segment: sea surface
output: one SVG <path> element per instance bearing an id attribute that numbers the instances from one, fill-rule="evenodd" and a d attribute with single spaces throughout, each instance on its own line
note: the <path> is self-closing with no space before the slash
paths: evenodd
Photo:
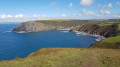
<path id="1" fill-rule="evenodd" d="M 95 37 L 88 35 L 82 35 L 71 32 L 69 32 L 61 30 L 44 31 L 40 32 L 23 33 L 19 33 L 11 32 L 12 29 L 18 26 L 18 24 L 0 24 L 0 61 L 3 60 L 11 60 L 17 58 L 22 58 L 26 57 L 31 53 L 36 51 L 42 48 L 87 48 L 91 46 L 93 44 L 97 42 L 97 40 L 96 42 L 97 37 Z"/>

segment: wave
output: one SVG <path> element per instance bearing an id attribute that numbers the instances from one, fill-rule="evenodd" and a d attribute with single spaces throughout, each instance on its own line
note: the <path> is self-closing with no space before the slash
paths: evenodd
<path id="1" fill-rule="evenodd" d="M 58 29 L 61 31 L 67 33 L 65 32 L 69 32 L 70 29 Z"/>
<path id="2" fill-rule="evenodd" d="M 71 30 L 68 28 L 64 29 L 58 29 L 63 31 L 66 30 Z"/>
<path id="3" fill-rule="evenodd" d="M 7 32 L 12 32 L 10 31 L 4 31 Z"/>
<path id="4" fill-rule="evenodd" d="M 78 35 L 87 35 L 89 34 L 82 32 L 76 31 L 74 32 Z"/>
<path id="5" fill-rule="evenodd" d="M 65 33 L 70 31 L 65 30 L 67 31 L 63 31 L 61 32 L 65 32 Z"/>
<path id="6" fill-rule="evenodd" d="M 6 32 L 1 32 L 3 33 L 7 33 L 12 31 L 4 31 Z"/>
<path id="7" fill-rule="evenodd" d="M 94 40 L 98 41 L 101 41 L 103 39 L 99 38 Z"/>
<path id="8" fill-rule="evenodd" d="M 19 31 L 21 32 L 16 32 L 19 33 L 27 33 L 24 31 Z"/>
<path id="9" fill-rule="evenodd" d="M 100 41 L 104 39 L 105 39 L 105 37 L 98 35 L 94 35 L 83 32 L 76 31 L 74 32 L 78 35 L 76 36 L 81 35 L 88 35 L 93 36 L 98 38 L 94 40 L 99 41 Z"/>

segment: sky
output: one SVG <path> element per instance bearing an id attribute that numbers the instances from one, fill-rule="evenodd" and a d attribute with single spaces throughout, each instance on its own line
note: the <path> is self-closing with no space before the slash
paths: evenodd
<path id="1" fill-rule="evenodd" d="M 22 22 L 34 20 L 39 20 L 56 19 L 82 19 L 80 20 L 85 19 L 120 19 L 120 0 L 0 0 L 0 22 Z"/>

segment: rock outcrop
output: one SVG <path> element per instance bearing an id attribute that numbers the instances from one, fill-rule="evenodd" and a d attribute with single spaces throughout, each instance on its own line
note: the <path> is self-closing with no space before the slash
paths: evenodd
<path id="1" fill-rule="evenodd" d="M 39 31 L 52 30 L 57 28 L 52 26 L 51 26 L 43 24 L 44 23 L 38 23 L 40 24 L 30 22 L 26 22 L 19 25 L 19 26 L 13 29 L 13 32 L 21 32 L 19 31 L 28 32 L 35 32 Z"/>
<path id="2" fill-rule="evenodd" d="M 118 28 L 118 25 L 116 24 L 104 26 L 100 26 L 96 24 L 86 24 L 88 25 L 79 26 L 72 29 L 69 31 L 72 32 L 77 31 L 84 32 L 89 34 L 98 35 L 106 37 L 111 37 L 119 35 L 120 31 Z"/>

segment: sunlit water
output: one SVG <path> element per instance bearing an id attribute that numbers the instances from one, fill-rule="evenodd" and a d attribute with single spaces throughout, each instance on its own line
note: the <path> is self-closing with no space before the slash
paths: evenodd
<path id="1" fill-rule="evenodd" d="M 19 24 L 0 24 L 0 60 L 9 60 L 17 58 L 23 58 L 27 56 L 31 53 L 36 51 L 42 48 L 66 48 L 64 47 L 73 48 L 86 48 L 91 47 L 89 46 L 93 44 L 98 41 L 94 40 L 98 38 L 92 36 L 86 35 L 80 35 L 80 34 L 78 35 L 72 32 L 64 32 L 60 30 L 54 30 L 50 31 L 38 32 L 25 33 L 21 33 L 9 32 Z"/>

